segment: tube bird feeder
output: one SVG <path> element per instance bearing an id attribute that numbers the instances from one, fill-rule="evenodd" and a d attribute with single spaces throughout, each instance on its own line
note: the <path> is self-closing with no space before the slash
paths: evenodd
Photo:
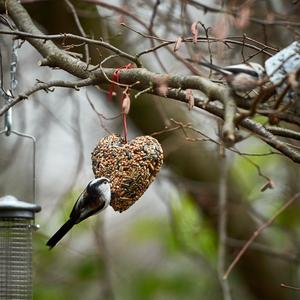
<path id="1" fill-rule="evenodd" d="M 34 220 L 35 213 L 40 211 L 41 207 L 35 204 L 22 201 L 19 200 L 13 196 L 7 195 L 0 198 L 0 300 L 32 300 L 32 232 L 35 227 Z"/>

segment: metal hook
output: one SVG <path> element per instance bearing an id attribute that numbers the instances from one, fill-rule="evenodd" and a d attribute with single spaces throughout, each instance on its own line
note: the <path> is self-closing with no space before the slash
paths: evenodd
<path id="1" fill-rule="evenodd" d="M 27 134 L 22 133 L 14 130 L 10 130 L 10 134 L 14 134 L 24 138 L 28 138 L 32 140 L 33 149 L 32 164 L 32 175 L 33 173 L 32 182 L 32 189 L 33 203 L 36 203 L 36 140 L 34 136 Z M 7 135 L 7 131 L 5 129 L 1 131 L 0 130 L 0 135 L 3 134 Z"/>
<path id="2" fill-rule="evenodd" d="M 12 128 L 12 110 L 10 109 L 5 113 L 4 120 L 5 124 L 4 127 L 5 135 L 8 136 L 11 134 Z"/>
<path id="3" fill-rule="evenodd" d="M 18 41 L 14 40 L 13 39 L 12 46 L 11 60 L 10 67 L 10 90 L 5 91 L 3 85 L 3 79 L 2 58 L 2 54 L 0 50 L 1 75 L 1 77 L 0 81 L 1 81 L 0 93 L 3 98 L 4 98 L 6 106 L 9 103 L 13 97 L 13 91 L 16 89 L 18 82 L 16 78 L 17 67 L 18 59 L 18 55 L 17 50 L 19 47 Z M 9 136 L 11 132 L 12 128 L 12 108 L 11 108 L 5 113 L 4 120 L 4 128 L 6 136 Z"/>
<path id="4" fill-rule="evenodd" d="M 12 128 L 12 108 L 9 108 L 7 112 L 5 113 L 4 118 L 4 127 L 5 135 L 8 136 L 11 134 Z M 9 91 L 5 92 L 7 93 L 2 94 L 2 95 L 5 100 L 5 104 L 8 104 L 11 100 L 11 92 Z"/>
<path id="5" fill-rule="evenodd" d="M 9 90 L 5 91 L 4 87 L 2 57 L 1 48 L 0 51 L 0 96 L 2 96 L 4 100 L 6 105 L 11 102 L 18 83 L 17 78 L 17 73 L 18 55 L 17 51 L 20 46 L 20 42 L 13 38 L 11 51 L 10 72 L 10 81 Z M 13 130 L 12 129 L 12 107 L 5 113 L 4 120 L 4 130 L 0 131 L 0 135 L 4 133 L 7 136 L 14 134 L 23 138 L 29 138 L 32 142 L 33 148 L 32 155 L 33 153 L 32 160 L 32 193 L 33 203 L 36 204 L 36 140 L 34 136 Z"/>

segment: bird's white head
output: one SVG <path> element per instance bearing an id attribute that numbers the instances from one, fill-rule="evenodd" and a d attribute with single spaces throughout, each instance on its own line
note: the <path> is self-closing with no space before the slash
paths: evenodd
<path id="1" fill-rule="evenodd" d="M 101 178 L 96 178 L 89 182 L 87 189 L 88 194 L 93 194 L 95 193 L 102 197 L 106 204 L 105 205 L 106 208 L 109 204 L 111 199 L 111 195 L 110 182 L 108 178 L 104 177 L 99 177 Z"/>
<path id="2" fill-rule="evenodd" d="M 257 72 L 259 78 L 262 78 L 266 73 L 266 72 L 263 66 L 258 63 L 252 62 L 249 63 L 249 64 L 253 69 L 254 70 Z"/>

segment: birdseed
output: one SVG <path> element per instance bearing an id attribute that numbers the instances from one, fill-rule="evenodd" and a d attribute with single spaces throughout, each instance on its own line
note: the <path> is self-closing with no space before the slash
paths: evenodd
<path id="1" fill-rule="evenodd" d="M 95 177 L 100 177 L 104 176 L 110 179 L 112 196 L 110 205 L 117 211 L 121 212 L 126 210 L 140 198 L 155 178 L 161 167 L 163 162 L 163 151 L 159 142 L 154 138 L 150 136 L 139 136 L 127 143 L 123 137 L 114 134 L 102 138 L 92 153 L 92 166 Z"/>

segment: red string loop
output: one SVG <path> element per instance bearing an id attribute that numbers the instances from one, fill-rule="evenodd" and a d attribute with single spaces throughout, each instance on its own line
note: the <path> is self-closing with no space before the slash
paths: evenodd
<path id="1" fill-rule="evenodd" d="M 112 78 L 113 81 L 117 83 L 111 83 L 108 93 L 108 100 L 112 101 L 113 97 L 117 84 L 118 82 L 119 84 L 121 74 L 121 70 L 127 70 L 132 68 L 135 66 L 131 63 L 130 63 L 126 65 L 118 68 L 114 71 Z M 126 116 L 126 112 L 122 109 L 123 122 L 123 126 L 125 142 L 127 143 L 128 140 L 127 135 L 128 137 L 127 121 Z M 122 95 L 121 103 L 121 107 L 123 107 L 123 102 L 126 97 L 126 95 L 124 92 Z M 126 93 L 129 94 L 129 92 L 127 89 Z"/>

